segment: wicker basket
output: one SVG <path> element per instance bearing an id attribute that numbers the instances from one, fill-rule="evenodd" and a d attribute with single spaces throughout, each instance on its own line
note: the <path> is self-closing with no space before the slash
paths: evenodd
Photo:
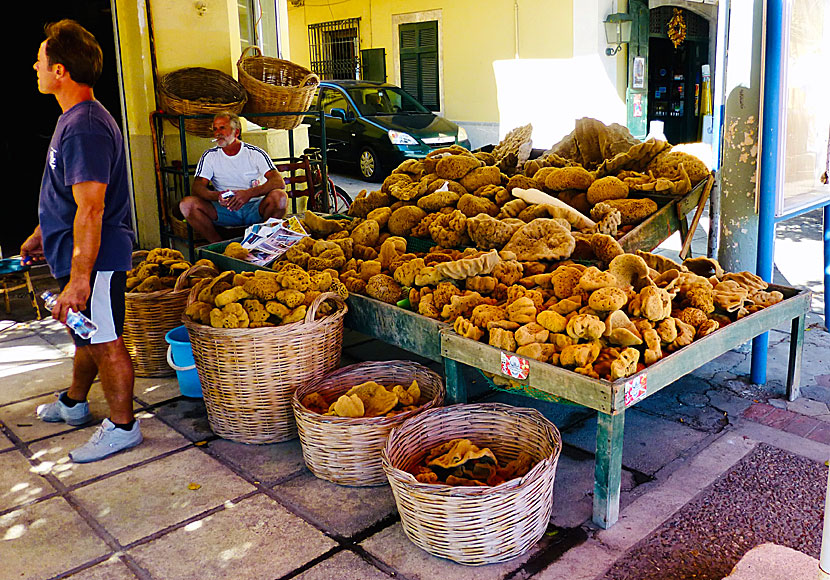
<path id="1" fill-rule="evenodd" d="M 298 437 L 291 402 L 292 395 L 297 388 L 323 376 L 339 365 L 342 345 L 343 321 L 347 308 L 344 300 L 336 293 L 322 293 L 309 307 L 304 321 L 276 327 L 223 329 L 195 323 L 183 316 L 189 335 L 211 429 L 220 437 L 244 443 L 259 444 L 280 442 Z M 323 300 L 336 300 L 338 307 L 336 312 L 318 320 L 314 318 Z M 188 301 L 196 300 L 192 292 Z"/>
<path id="2" fill-rule="evenodd" d="M 319 77 L 307 69 L 289 61 L 263 56 L 257 46 L 250 46 L 245 49 L 237 63 L 238 77 L 248 94 L 248 101 L 244 109 L 244 113 L 301 112 L 305 112 L 309 107 L 319 83 Z M 251 121 L 261 126 L 279 129 L 294 129 L 301 124 L 304 115 L 287 115 L 283 116 L 252 116 Z M 257 53 L 253 56 L 246 56 L 250 49 Z"/>
<path id="3" fill-rule="evenodd" d="M 509 560 L 524 553 L 540 539 L 547 528 L 552 508 L 554 476 L 561 447 L 561 438 L 556 427 L 535 410 L 515 407 L 497 403 L 488 403 L 437 408 L 420 413 L 392 431 L 381 454 L 384 469 L 390 481 L 405 533 L 417 546 L 434 555 L 468 565 L 481 565 Z M 440 444 L 456 438 L 467 438 L 480 447 L 489 447 L 502 462 L 515 459 L 521 450 L 529 453 L 537 463 L 524 477 L 513 479 L 493 487 L 456 487 L 418 483 L 408 470 L 422 461 L 428 451 Z"/>
<path id="4" fill-rule="evenodd" d="M 181 325 L 181 318 L 186 306 L 190 289 L 186 284 L 191 277 L 208 274 L 214 276 L 219 273 L 209 266 L 199 265 L 190 268 L 179 276 L 173 289 L 166 289 L 154 292 L 142 293 L 129 292 L 125 294 L 125 316 L 123 334 L 123 340 L 133 362 L 135 375 L 139 377 L 155 377 L 170 376 L 175 372 L 167 363 L 167 344 L 164 338 L 169 331 Z M 149 252 L 143 251 L 133 253 L 134 260 Z"/>
<path id="5" fill-rule="evenodd" d="M 239 114 L 242 110 L 248 98 L 245 88 L 229 75 L 218 70 L 199 67 L 190 67 L 174 71 L 163 76 L 159 84 L 159 95 L 163 109 L 167 114 L 184 115 L 197 115 L 201 114 L 214 115 L 221 112 L 228 111 Z M 213 137 L 212 118 L 207 119 L 186 119 L 184 123 L 186 132 L 203 137 Z M 174 125 L 179 125 L 171 120 Z"/>
<path id="6" fill-rule="evenodd" d="M 441 378 L 434 372 L 415 362 L 398 360 L 361 363 L 342 368 L 319 380 L 297 389 L 292 401 L 305 462 L 312 473 L 319 478 L 341 485 L 364 486 L 386 485 L 388 481 L 380 459 L 380 453 L 392 428 L 399 426 L 407 419 L 423 411 L 443 404 L 445 390 Z M 333 402 L 353 386 L 371 380 L 387 386 L 398 384 L 409 385 L 413 379 L 417 380 L 423 397 L 429 400 L 419 408 L 390 417 L 351 418 L 321 415 L 305 408 L 300 402 L 305 395 L 317 392 L 328 402 Z"/>

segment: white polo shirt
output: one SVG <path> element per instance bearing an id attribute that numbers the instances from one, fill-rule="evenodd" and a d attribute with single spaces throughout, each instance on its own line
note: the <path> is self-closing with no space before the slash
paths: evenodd
<path id="1" fill-rule="evenodd" d="M 246 189 L 264 182 L 266 172 L 276 168 L 267 153 L 260 148 L 242 141 L 242 147 L 235 156 L 228 156 L 221 147 L 214 147 L 204 152 L 197 165 L 195 176 L 208 179 L 217 191 L 237 190 Z"/>

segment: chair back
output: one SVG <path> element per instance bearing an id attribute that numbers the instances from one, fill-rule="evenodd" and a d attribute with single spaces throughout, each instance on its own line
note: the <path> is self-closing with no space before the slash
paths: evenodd
<path id="1" fill-rule="evenodd" d="M 293 198 L 312 195 L 314 191 L 312 172 L 311 165 L 307 156 L 303 156 L 294 161 L 279 163 L 275 163 L 275 167 L 283 176 L 286 187 L 286 193 L 289 198 Z M 306 187 L 297 187 L 304 183 Z"/>

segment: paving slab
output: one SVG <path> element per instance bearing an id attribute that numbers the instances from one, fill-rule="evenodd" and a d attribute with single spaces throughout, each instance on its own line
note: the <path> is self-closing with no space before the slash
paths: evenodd
<path id="1" fill-rule="evenodd" d="M 169 580 L 201 580 L 207 578 L 233 578 L 237 580 L 260 580 L 264 578 L 279 578 L 335 547 L 336 543 L 302 520 L 291 514 L 270 498 L 260 494 L 246 499 L 168 533 L 156 540 L 136 547 L 128 551 L 140 566 L 148 570 L 154 577 Z"/>
<path id="2" fill-rule="evenodd" d="M 222 439 L 218 439 L 208 443 L 206 447 L 211 454 L 236 467 L 256 481 L 268 486 L 297 475 L 306 470 L 302 457 L 302 452 L 299 439 L 279 443 L 260 445 L 249 445 Z"/>
<path id="3" fill-rule="evenodd" d="M 353 552 L 347 550 L 343 550 L 295 577 L 298 580 L 389 580 L 389 576 Z"/>
<path id="4" fill-rule="evenodd" d="M 114 555 L 111 558 L 101 563 L 81 571 L 68 577 L 72 580 L 136 580 L 137 576 L 124 564 L 118 556 Z"/>
<path id="5" fill-rule="evenodd" d="M 40 404 L 54 402 L 56 398 L 54 394 L 49 394 L 0 407 L 0 421 L 19 438 L 24 442 L 28 442 L 71 430 L 78 429 L 63 422 L 50 423 L 39 420 L 36 415 L 36 409 Z M 88 400 L 93 419 L 90 421 L 90 425 L 100 424 L 103 419 L 109 416 L 109 408 L 100 385 L 95 383 L 89 393 Z M 138 409 L 139 405 L 134 403 L 133 408 Z"/>
<path id="6" fill-rule="evenodd" d="M 3 341 L 0 351 L 0 364 L 6 365 L 11 364 L 23 364 L 33 362 L 66 358 L 66 353 L 40 336 L 35 334 L 10 340 Z"/>
<path id="7" fill-rule="evenodd" d="M 0 512 L 13 508 L 33 500 L 55 492 L 55 490 L 48 482 L 33 471 L 31 463 L 18 450 L 0 455 Z"/>
<path id="8" fill-rule="evenodd" d="M 210 457 L 194 447 L 74 490 L 72 494 L 122 545 L 126 545 L 221 505 L 226 501 L 239 497 L 254 490 L 252 486 Z M 191 482 L 199 485 L 199 489 L 188 489 Z"/>
<path id="9" fill-rule="evenodd" d="M 181 392 L 176 377 L 171 377 L 144 378 L 138 377 L 135 378 L 134 397 L 146 405 L 154 405 L 181 396 Z"/>
<path id="10" fill-rule="evenodd" d="M 406 578 L 413 580 L 468 580 L 472 578 L 479 580 L 499 580 L 520 567 L 525 562 L 536 552 L 537 547 L 532 548 L 524 554 L 506 562 L 472 567 L 459 564 L 446 559 L 435 557 L 414 545 L 405 534 L 400 522 L 381 531 L 362 542 L 361 546 L 376 558 Z"/>
<path id="11" fill-rule="evenodd" d="M 202 399 L 182 398 L 157 406 L 154 411 L 156 415 L 192 441 L 201 441 L 214 436 L 210 427 L 204 402 Z"/>
<path id="12" fill-rule="evenodd" d="M 765 543 L 753 548 L 743 556 L 730 573 L 724 580 L 754 580 L 761 578 L 768 580 L 813 580 L 820 577 L 818 573 L 820 561 L 808 555 L 788 547 L 770 543 Z"/>
<path id="13" fill-rule="evenodd" d="M 550 522 L 556 526 L 568 528 L 580 525 L 591 520 L 593 512 L 594 457 L 572 457 L 562 453 L 558 461 L 554 484 L 553 507 Z M 623 469 L 622 474 L 621 491 L 625 492 L 633 489 L 635 485 L 631 472 Z M 627 497 L 624 493 L 621 497 L 621 503 L 625 503 Z"/>
<path id="14" fill-rule="evenodd" d="M 326 531 L 341 537 L 350 538 L 396 512 L 396 505 L 391 489 L 388 485 L 375 487 L 350 487 L 338 485 L 322 480 L 308 472 L 273 488 L 274 492 L 283 500 L 316 525 Z"/>
<path id="15" fill-rule="evenodd" d="M 10 449 L 14 448 L 14 443 L 9 439 L 0 431 L 0 452 Z"/>
<path id="16" fill-rule="evenodd" d="M 67 358 L 60 358 L 21 364 L 10 363 L 0 364 L 0 406 L 5 405 L 31 397 L 65 390 L 70 384 L 73 365 L 72 360 Z"/>
<path id="17" fill-rule="evenodd" d="M 623 465 L 628 468 L 652 475 L 683 453 L 703 440 L 707 434 L 684 426 L 680 423 L 648 415 L 633 408 L 627 411 L 625 417 L 623 452 Z M 570 431 L 563 432 L 563 440 L 568 444 L 593 454 L 596 448 L 596 420 L 591 418 L 584 421 L 580 427 Z"/>
<path id="18" fill-rule="evenodd" d="M 0 517 L 0 559 L 3 577 L 25 580 L 39 580 L 52 577 L 66 570 L 71 569 L 112 552 L 78 514 L 63 498 L 57 497 L 23 507 Z"/>
<path id="19" fill-rule="evenodd" d="M 65 336 L 64 341 L 70 343 L 72 342 L 66 330 L 65 326 L 53 319 L 48 314 L 41 321 L 33 320 L 21 322 L 7 320 L 3 320 L 0 329 L 0 343 L 37 336 L 49 339 L 53 343 L 57 342 L 57 336 L 61 335 Z"/>
<path id="20" fill-rule="evenodd" d="M 32 459 L 40 463 L 34 470 L 40 474 L 51 473 L 67 486 L 74 486 L 101 476 L 147 460 L 165 453 L 191 445 L 191 442 L 147 412 L 139 412 L 136 417 L 140 420 L 142 434 L 144 438 L 143 442 L 136 447 L 116 454 L 102 461 L 82 464 L 75 463 L 70 460 L 68 453 L 87 442 L 98 426 L 97 424 L 83 429 L 66 432 L 32 444 L 28 447 L 32 452 Z"/>

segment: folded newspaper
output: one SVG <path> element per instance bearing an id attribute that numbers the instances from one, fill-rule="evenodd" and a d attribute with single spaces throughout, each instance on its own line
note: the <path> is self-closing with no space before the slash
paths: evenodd
<path id="1" fill-rule="evenodd" d="M 270 218 L 263 223 L 251 225 L 246 230 L 241 245 L 249 251 L 249 257 L 245 260 L 260 266 L 266 266 L 280 257 L 293 245 L 301 239 L 309 235 L 303 227 L 299 219 L 295 215 L 287 219 Z"/>

